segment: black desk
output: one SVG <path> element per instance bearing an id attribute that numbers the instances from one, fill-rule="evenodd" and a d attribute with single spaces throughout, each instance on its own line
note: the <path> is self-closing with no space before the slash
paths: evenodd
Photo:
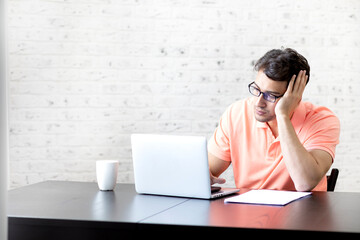
<path id="1" fill-rule="evenodd" d="M 111 237 L 122 237 L 132 235 L 136 229 L 136 224 L 140 221 L 177 205 L 189 199 L 183 198 L 140 195 L 136 194 L 133 184 L 118 184 L 115 191 L 105 192 L 99 191 L 96 183 L 70 182 L 66 182 L 50 181 L 32 185 L 9 191 L 8 196 L 8 209 L 9 239 L 111 239 Z"/>
<path id="2" fill-rule="evenodd" d="M 283 207 L 240 204 L 224 204 L 224 198 L 215 200 L 203 200 L 183 198 L 142 195 L 136 194 L 133 184 L 118 184 L 114 192 L 99 192 L 96 183 L 65 182 L 52 181 L 32 185 L 9 191 L 8 209 L 9 225 L 9 239 L 118 239 L 122 237 L 128 238 L 135 235 L 144 234 L 148 237 L 152 235 L 167 237 L 171 234 L 177 236 L 193 234 L 207 234 L 211 236 L 218 234 L 228 234 L 248 232 L 259 234 L 291 235 L 292 236 L 314 234 L 324 235 L 345 234 L 351 234 L 360 235 L 360 193 L 315 193 L 310 197 L 293 202 Z"/>

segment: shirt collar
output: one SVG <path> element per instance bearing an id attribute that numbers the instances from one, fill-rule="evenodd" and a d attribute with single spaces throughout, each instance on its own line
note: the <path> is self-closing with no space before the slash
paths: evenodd
<path id="1" fill-rule="evenodd" d="M 260 122 L 255 119 L 257 128 L 268 128 L 268 126 L 266 122 Z"/>

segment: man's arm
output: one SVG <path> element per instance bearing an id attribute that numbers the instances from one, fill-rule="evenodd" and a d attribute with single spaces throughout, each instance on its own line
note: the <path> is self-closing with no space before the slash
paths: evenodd
<path id="1" fill-rule="evenodd" d="M 225 161 L 215 156 L 210 153 L 208 153 L 208 157 L 210 174 L 211 185 L 216 184 L 214 183 L 222 184 L 226 182 L 226 180 L 222 178 L 217 178 L 229 167 L 230 163 L 229 161 Z"/>
<path id="2" fill-rule="evenodd" d="M 330 167 L 332 163 L 332 159 L 331 155 L 327 152 L 323 150 L 315 150 L 307 151 L 301 143 L 298 138 L 290 120 L 289 117 L 281 117 L 277 120 L 278 122 L 279 134 L 281 147 L 285 164 L 294 183 L 297 191 L 310 191 L 319 183 L 322 178 L 326 173 Z"/>
<path id="3" fill-rule="evenodd" d="M 287 90 L 284 95 L 279 101 L 275 109 L 281 147 L 285 164 L 294 183 L 297 190 L 300 191 L 308 191 L 313 189 L 319 182 L 329 169 L 332 163 L 332 158 L 330 154 L 322 150 L 315 150 L 307 151 L 301 143 L 298 138 L 290 120 L 290 118 L 301 100 L 303 92 L 305 88 L 307 77 L 305 71 L 300 71 L 295 83 L 295 75 L 292 77 Z"/>

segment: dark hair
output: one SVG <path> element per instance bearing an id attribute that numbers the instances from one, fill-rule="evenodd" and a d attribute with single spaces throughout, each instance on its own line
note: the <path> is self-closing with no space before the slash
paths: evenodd
<path id="1" fill-rule="evenodd" d="M 274 49 L 269 51 L 262 57 L 257 61 L 254 67 L 255 71 L 263 70 L 267 77 L 273 80 L 278 81 L 287 81 L 288 83 L 293 75 L 298 75 L 300 70 L 306 70 L 306 75 L 308 75 L 307 83 L 310 78 L 310 67 L 306 58 L 293 49 L 289 48 L 284 49 Z"/>

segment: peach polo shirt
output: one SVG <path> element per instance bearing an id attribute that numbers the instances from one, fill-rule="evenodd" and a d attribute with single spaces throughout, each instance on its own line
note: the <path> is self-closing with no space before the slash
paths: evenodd
<path id="1" fill-rule="evenodd" d="M 254 112 L 254 97 L 238 101 L 229 106 L 221 118 L 219 124 L 210 140 L 208 144 L 208 151 L 215 156 L 226 161 L 230 161 L 233 167 L 236 188 L 265 189 L 290 190 L 296 190 L 293 182 L 284 163 L 279 138 L 274 138 L 272 132 L 266 123 L 259 122 L 255 119 Z M 300 141 L 307 150 L 318 149 L 326 151 L 335 159 L 335 150 L 336 146 L 339 142 L 340 124 L 338 118 L 328 109 L 324 107 L 314 105 L 308 102 L 300 102 L 291 119 L 294 128 Z M 317 186 L 312 190 L 317 191 L 327 191 L 327 185 L 326 176 L 324 176 Z"/>

